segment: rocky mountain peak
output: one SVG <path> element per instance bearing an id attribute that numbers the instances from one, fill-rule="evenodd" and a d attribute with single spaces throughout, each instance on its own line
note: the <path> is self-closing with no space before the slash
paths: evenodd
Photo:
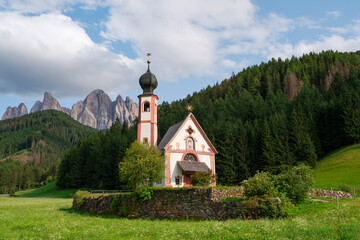
<path id="1" fill-rule="evenodd" d="M 30 113 L 43 110 L 52 109 L 64 112 L 71 116 L 71 117 L 85 125 L 99 129 L 105 129 L 110 128 L 113 123 L 118 117 L 121 123 L 126 122 L 131 125 L 138 114 L 138 107 L 128 96 L 124 102 L 123 98 L 119 95 L 113 103 L 109 97 L 102 89 L 98 89 L 91 92 L 83 101 L 79 101 L 73 105 L 71 110 L 61 106 L 57 100 L 52 95 L 51 91 L 45 91 L 43 101 L 37 101 L 31 109 Z M 8 108 L 2 119 L 6 119 L 21 116 L 28 113 L 26 107 L 22 102 L 18 107 Z"/>
<path id="2" fill-rule="evenodd" d="M 50 91 L 45 91 L 44 96 L 44 101 L 49 101 L 53 99 L 52 92 Z"/>
<path id="3" fill-rule="evenodd" d="M 43 110 L 54 109 L 60 111 L 62 111 L 62 108 L 58 101 L 53 97 L 51 92 L 50 91 L 46 91 L 44 94 L 43 102 L 37 101 L 31 109 L 30 112 L 31 113 Z"/>
<path id="4" fill-rule="evenodd" d="M 11 107 L 9 106 L 4 114 L 3 113 L 2 120 L 4 120 L 8 119 L 22 116 L 26 114 L 28 114 L 28 112 L 27 108 L 24 103 L 20 103 L 18 107 Z"/>

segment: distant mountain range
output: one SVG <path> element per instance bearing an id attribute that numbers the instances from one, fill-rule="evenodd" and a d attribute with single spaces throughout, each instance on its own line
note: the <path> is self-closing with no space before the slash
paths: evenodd
<path id="1" fill-rule="evenodd" d="M 52 96 L 51 92 L 45 92 L 43 101 L 37 101 L 31 109 L 30 113 L 44 110 L 53 109 L 66 113 L 74 119 L 83 124 L 98 129 L 105 129 L 110 128 L 113 123 L 118 117 L 121 123 L 125 122 L 132 126 L 134 120 L 138 115 L 138 105 L 127 96 L 124 102 L 120 94 L 113 103 L 110 98 L 104 91 L 99 89 L 93 91 L 86 97 L 84 101 L 79 101 L 73 105 L 71 109 L 61 106 L 57 100 Z M 18 117 L 28 114 L 28 110 L 24 103 L 22 103 L 17 107 L 8 107 L 6 111 L 2 116 L 2 120 Z"/>

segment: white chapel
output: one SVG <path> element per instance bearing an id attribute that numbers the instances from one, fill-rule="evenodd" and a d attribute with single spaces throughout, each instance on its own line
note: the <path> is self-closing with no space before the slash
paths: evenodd
<path id="1" fill-rule="evenodd" d="M 156 184 L 156 186 L 173 187 L 181 187 L 192 186 L 191 181 L 191 175 L 197 172 L 206 172 L 210 170 L 215 175 L 215 155 L 217 151 L 208 138 L 193 114 L 189 113 L 187 117 L 182 121 L 170 127 L 158 145 L 157 143 L 158 137 L 157 114 L 157 105 L 158 97 L 153 92 L 158 84 L 156 77 L 150 70 L 150 61 L 148 61 L 148 71 L 142 75 L 139 80 L 139 84 L 143 90 L 143 94 L 139 95 L 139 116 L 137 138 L 140 143 L 147 143 L 157 148 L 163 154 L 165 163 L 165 177 L 161 183 Z"/>

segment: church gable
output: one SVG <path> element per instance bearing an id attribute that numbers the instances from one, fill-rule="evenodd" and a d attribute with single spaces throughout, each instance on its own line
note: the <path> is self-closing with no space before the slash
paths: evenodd
<path id="1" fill-rule="evenodd" d="M 210 170 L 215 175 L 215 154 L 218 153 L 191 112 L 183 121 L 171 126 L 163 138 L 158 147 L 160 151 L 164 152 L 166 170 L 165 173 L 164 186 L 169 187 L 176 187 L 191 186 L 191 175 L 197 172 L 206 172 Z"/>
<path id="2" fill-rule="evenodd" d="M 177 128 L 176 132 L 173 132 L 173 136 L 171 138 L 164 147 L 166 151 L 170 150 L 171 151 L 187 151 L 192 150 L 201 153 L 205 153 L 216 154 L 217 152 L 213 145 L 211 143 L 203 130 L 191 112 L 187 117 L 181 124 L 180 126 L 175 125 Z"/>

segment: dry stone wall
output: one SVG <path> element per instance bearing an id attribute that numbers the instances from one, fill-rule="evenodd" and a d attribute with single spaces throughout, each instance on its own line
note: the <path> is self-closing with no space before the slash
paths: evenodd
<path id="1" fill-rule="evenodd" d="M 276 198 L 267 202 L 265 200 L 255 201 L 222 201 L 222 199 L 231 198 L 235 197 L 240 198 L 244 198 L 244 189 L 241 187 L 223 189 L 213 188 L 179 188 L 175 189 L 161 188 L 155 190 L 151 199 L 147 201 L 141 201 L 136 194 L 89 194 L 82 198 L 74 198 L 73 208 L 94 214 L 113 214 L 129 218 L 189 218 L 212 219 L 231 219 L 235 218 L 250 219 L 255 219 L 264 217 L 264 213 L 261 208 L 267 205 L 282 204 L 281 200 Z M 309 194 L 315 196 L 331 197 L 336 198 L 336 194 L 341 198 L 352 198 L 351 194 L 338 191 L 332 191 L 316 189 L 312 189 Z"/>
<path id="2" fill-rule="evenodd" d="M 261 217 L 261 210 L 255 208 L 251 210 L 251 214 L 244 206 L 244 202 L 224 202 L 219 200 L 231 197 L 243 197 L 243 188 L 238 187 L 229 189 L 202 188 L 172 189 L 156 189 L 150 201 L 140 201 L 135 194 L 90 195 L 83 198 L 82 201 L 74 201 L 72 206 L 76 209 L 95 214 L 116 214 L 124 217 L 133 218 L 210 218 L 217 219 L 240 218 L 254 218 Z"/>
<path id="3" fill-rule="evenodd" d="M 340 198 L 350 199 L 352 198 L 352 194 L 340 191 L 334 191 L 318 189 L 313 189 L 307 194 L 309 195 L 316 196 L 327 197 L 336 198 L 338 196 Z"/>

